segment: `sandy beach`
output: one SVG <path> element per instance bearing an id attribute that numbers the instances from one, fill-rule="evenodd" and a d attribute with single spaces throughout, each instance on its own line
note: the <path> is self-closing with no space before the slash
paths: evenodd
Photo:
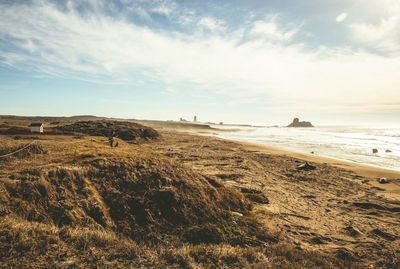
<path id="1" fill-rule="evenodd" d="M 396 170 L 383 168 L 366 164 L 362 164 L 343 160 L 336 159 L 324 156 L 320 156 L 313 154 L 309 154 L 301 153 L 280 148 L 253 143 L 235 141 L 231 141 L 241 144 L 249 149 L 258 150 L 265 153 L 275 155 L 286 156 L 300 159 L 309 162 L 314 162 L 320 164 L 326 164 L 351 171 L 358 175 L 369 179 L 368 184 L 382 190 L 378 193 L 395 200 L 400 200 L 400 171 Z M 380 184 L 377 179 L 386 177 L 390 181 L 386 184 Z"/>
<path id="2" fill-rule="evenodd" d="M 400 210 L 400 172 L 363 165 L 307 154 L 303 154 L 261 145 L 226 140 L 204 135 L 199 136 L 192 133 L 163 132 L 163 137 L 159 142 L 151 144 L 151 148 L 180 162 L 207 176 L 221 180 L 226 185 L 239 189 L 255 189 L 268 197 L 269 204 L 256 204 L 257 216 L 273 229 L 277 229 L 286 240 L 290 240 L 300 248 L 312 249 L 332 254 L 337 253 L 361 258 L 372 263 L 399 251 L 400 225 L 398 221 Z M 306 171 L 297 168 L 307 161 L 317 169 Z M 387 184 L 381 184 L 376 181 L 381 177 L 385 177 L 391 181 Z"/>
<path id="3" fill-rule="evenodd" d="M 62 269 L 77 263 L 88 268 L 95 268 L 107 261 L 110 268 L 164 267 L 205 268 L 214 267 L 263 268 L 398 268 L 400 244 L 400 176 L 399 172 L 322 157 L 315 154 L 303 154 L 266 146 L 217 138 L 213 129 L 181 124 L 176 129 L 173 123 L 145 122 L 155 130 L 135 123 L 116 121 L 62 121 L 47 129 L 47 134 L 33 136 L 25 133 L 26 119 L 13 122 L 18 128 L 3 125 L 1 139 L 0 156 L 17 150 L 17 154 L 0 159 L 0 233 L 8 235 L 0 238 L 0 248 L 10 250 L 3 253 L 4 266 L 22 268 L 32 263 L 38 268 L 48 268 L 53 264 L 63 264 Z M 114 139 L 117 147 L 111 147 L 105 135 L 111 127 L 122 137 Z M 377 178 L 386 177 L 388 184 L 378 184 Z M 18 136 L 9 132 L 22 132 Z"/>

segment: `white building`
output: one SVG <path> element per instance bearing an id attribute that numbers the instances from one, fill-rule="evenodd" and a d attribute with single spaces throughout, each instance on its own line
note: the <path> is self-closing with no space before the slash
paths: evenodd
<path id="1" fill-rule="evenodd" d="M 29 126 L 32 133 L 43 133 L 44 129 L 43 127 L 44 127 L 43 123 L 31 123 L 30 126 Z"/>

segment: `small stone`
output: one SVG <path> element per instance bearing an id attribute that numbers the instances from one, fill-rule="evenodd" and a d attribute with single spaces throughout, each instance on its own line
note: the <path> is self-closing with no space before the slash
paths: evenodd
<path id="1" fill-rule="evenodd" d="M 233 211 L 230 213 L 234 216 L 239 217 L 243 217 L 243 214 L 235 211 Z"/>
<path id="2" fill-rule="evenodd" d="M 374 148 L 372 151 L 374 154 L 377 153 L 378 153 L 378 149 Z"/>
<path id="3" fill-rule="evenodd" d="M 385 184 L 389 183 L 389 180 L 387 178 L 383 177 L 381 179 L 380 177 L 377 181 L 381 184 Z"/>
<path id="4" fill-rule="evenodd" d="M 389 149 L 386 149 L 385 151 L 386 153 L 390 153 L 393 152 Z"/>
<path id="5" fill-rule="evenodd" d="M 312 165 L 307 162 L 305 162 L 305 163 L 298 166 L 297 169 L 300 170 L 304 170 L 309 171 L 307 170 L 312 170 L 316 169 L 316 166 Z"/>

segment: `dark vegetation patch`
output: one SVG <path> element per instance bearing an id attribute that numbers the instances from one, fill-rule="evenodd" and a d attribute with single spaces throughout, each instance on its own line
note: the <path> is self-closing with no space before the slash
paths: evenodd
<path id="1" fill-rule="evenodd" d="M 3 124 L 0 128 L 0 135 L 27 135 L 31 134 L 30 129 L 27 127 L 11 126 Z"/>
<path id="2" fill-rule="evenodd" d="M 215 243 L 224 242 L 234 244 L 260 244 L 274 237 L 265 235 L 267 231 L 253 219 L 249 218 L 251 204 L 241 193 L 220 184 L 217 188 L 201 175 L 168 160 L 142 159 L 133 160 L 99 159 L 82 161 L 79 168 L 58 167 L 49 170 L 27 169 L 21 170 L 19 174 L 13 176 L 13 180 L 2 180 L 0 186 L 5 194 L 0 198 L 0 202 L 8 208 L 8 212 L 12 212 L 24 219 L 54 225 L 61 228 L 67 226 L 110 230 L 139 242 L 158 242 L 166 238 L 171 241 L 185 241 L 193 243 Z M 243 214 L 243 218 L 235 221 L 230 211 L 235 211 Z"/>
<path id="3" fill-rule="evenodd" d="M 52 132 L 59 134 L 74 135 L 84 134 L 95 136 L 110 136 L 113 132 L 115 136 L 123 140 L 128 141 L 134 141 L 147 140 L 154 139 L 159 137 L 159 133 L 155 130 L 149 127 L 144 126 L 136 123 L 123 121 L 80 121 L 67 125 L 55 127 Z"/>
<path id="4" fill-rule="evenodd" d="M 241 188 L 241 192 L 250 200 L 256 203 L 263 204 L 268 204 L 269 202 L 269 200 L 265 194 L 261 191 L 256 189 L 246 188 Z"/>
<path id="5" fill-rule="evenodd" d="M 217 174 L 216 176 L 221 179 L 224 180 L 236 180 L 242 177 L 242 175 L 238 174 Z"/>
<path id="6" fill-rule="evenodd" d="M 377 236 L 382 238 L 386 240 L 393 241 L 395 241 L 398 237 L 387 232 L 381 229 L 376 228 L 374 229 L 370 232 L 370 233 Z"/>

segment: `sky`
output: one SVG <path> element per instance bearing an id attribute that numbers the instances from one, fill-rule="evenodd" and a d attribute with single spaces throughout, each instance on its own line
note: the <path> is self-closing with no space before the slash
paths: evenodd
<path id="1" fill-rule="evenodd" d="M 166 1 L 162 0 L 84 0 L 78 1 L 0 0 L 0 114 L 17 115 L 51 115 L 55 116 L 92 115 L 126 118 L 167 120 L 192 119 L 195 114 L 200 121 L 270 125 L 285 125 L 295 117 L 320 124 L 395 124 L 400 122 L 400 0 L 394 0 L 225 0 Z"/>

